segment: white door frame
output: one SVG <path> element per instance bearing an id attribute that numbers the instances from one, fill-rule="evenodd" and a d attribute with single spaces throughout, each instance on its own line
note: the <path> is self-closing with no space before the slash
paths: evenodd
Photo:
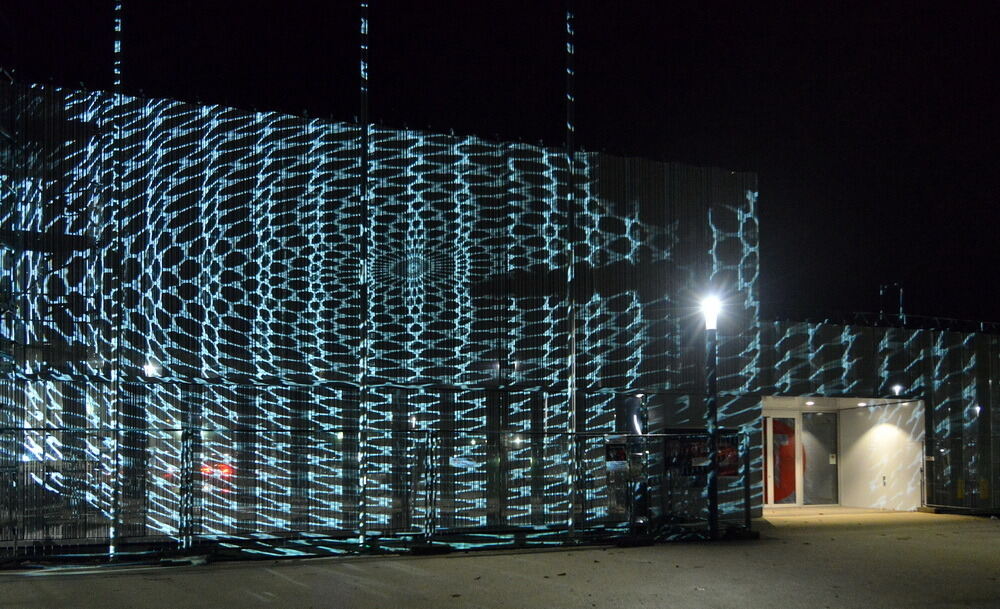
<path id="1" fill-rule="evenodd" d="M 765 481 L 765 489 L 764 506 L 770 508 L 803 507 L 804 470 L 803 465 L 803 446 L 801 441 L 802 427 L 802 419 L 801 412 L 788 410 L 764 410 L 763 414 L 765 447 L 764 456 L 766 460 L 768 475 Z M 768 503 L 768 498 L 773 498 L 774 494 L 773 479 L 774 472 L 773 459 L 773 418 L 780 418 L 793 419 L 795 427 L 794 441 L 795 461 L 795 503 Z"/>

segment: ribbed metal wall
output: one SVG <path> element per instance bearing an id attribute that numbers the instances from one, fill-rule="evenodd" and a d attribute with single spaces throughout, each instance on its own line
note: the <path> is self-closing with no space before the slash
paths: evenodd
<path id="1" fill-rule="evenodd" d="M 606 470 L 603 435 L 625 430 L 637 399 L 648 431 L 704 426 L 704 341 L 695 303 L 708 290 L 726 301 L 719 342 L 719 403 L 723 426 L 758 432 L 761 395 L 890 396 L 896 383 L 927 404 L 929 503 L 979 508 L 996 506 L 999 422 L 1000 349 L 994 336 L 907 329 L 759 322 L 756 188 L 753 175 L 602 155 L 554 149 L 439 134 L 357 126 L 283 115 L 49 88 L 5 85 L 0 91 L 3 165 L 0 177 L 3 373 L 0 379 L 0 460 L 9 484 L 29 479 L 38 496 L 8 493 L 4 511 L 66 520 L 60 534 L 135 539 L 163 536 L 179 539 L 332 531 L 363 536 L 389 531 L 606 526 L 623 518 Z M 649 482 L 659 515 L 699 504 L 704 488 L 687 488 L 683 504 L 669 504 L 662 461 Z M 724 510 L 733 510 L 742 488 L 739 478 L 723 477 Z M 581 443 L 559 435 L 570 429 L 598 435 Z M 577 342 L 571 351 L 567 332 L 575 325 Z"/>
<path id="2" fill-rule="evenodd" d="M 184 544 L 196 537 L 321 531 L 360 535 L 434 527 L 458 530 L 512 526 L 604 526 L 621 521 L 604 467 L 604 440 L 560 437 L 567 429 L 598 434 L 621 431 L 630 400 L 643 400 L 649 429 L 702 426 L 703 342 L 694 305 L 703 292 L 716 289 L 732 304 L 720 341 L 722 384 L 730 393 L 750 387 L 746 358 L 756 354 L 756 198 L 754 176 L 587 153 L 568 155 L 562 150 L 440 134 L 359 127 L 277 114 L 40 87 L 4 86 L 3 246 L 0 259 L 14 305 L 3 316 L 5 344 L 3 461 L 19 472 L 35 461 L 46 471 L 35 483 L 53 497 L 73 496 L 74 514 L 92 511 L 110 537 L 174 536 Z M 437 485 L 433 509 L 415 502 L 431 469 Z M 566 290 L 572 248 L 574 290 Z M 695 488 L 684 502 L 699 504 L 702 494 Z M 577 349 L 566 339 L 575 324 Z M 652 491 L 666 498 L 662 480 Z"/>

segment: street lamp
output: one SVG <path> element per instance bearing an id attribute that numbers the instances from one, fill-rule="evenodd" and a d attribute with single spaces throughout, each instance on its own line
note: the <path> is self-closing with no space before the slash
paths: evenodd
<path id="1" fill-rule="evenodd" d="M 717 296 L 708 296 L 701 301 L 701 311 L 705 319 L 706 366 L 705 370 L 706 386 L 706 423 L 709 439 L 708 505 L 709 513 L 709 530 L 711 539 L 718 539 L 718 442 L 719 438 L 717 396 L 717 321 L 723 305 Z"/>
<path id="2" fill-rule="evenodd" d="M 717 320 L 722 308 L 722 304 L 719 298 L 714 296 L 710 296 L 703 299 L 701 303 L 701 311 L 704 317 L 706 326 L 706 330 L 717 330 Z"/>

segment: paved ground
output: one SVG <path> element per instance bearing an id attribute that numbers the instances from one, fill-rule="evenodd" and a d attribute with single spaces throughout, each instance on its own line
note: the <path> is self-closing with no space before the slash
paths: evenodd
<path id="1" fill-rule="evenodd" d="M 885 513 L 844 510 L 805 509 L 777 512 L 759 523 L 763 534 L 760 541 L 661 545 L 628 549 L 608 548 L 562 551 L 458 554 L 441 557 L 365 558 L 219 564 L 197 567 L 121 570 L 110 573 L 44 575 L 0 574 L 0 608 L 214 608 L 236 607 L 389 609 L 398 607 L 597 608 L 851 608 L 1000 607 L 1000 520 L 914 513 Z"/>

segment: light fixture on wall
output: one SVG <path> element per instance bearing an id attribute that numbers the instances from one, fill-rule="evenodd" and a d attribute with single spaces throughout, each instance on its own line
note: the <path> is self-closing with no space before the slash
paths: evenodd
<path id="1" fill-rule="evenodd" d="M 815 401 L 810 400 L 805 402 L 806 406 L 813 406 L 815 405 Z"/>
<path id="2" fill-rule="evenodd" d="M 894 395 L 899 396 L 903 390 L 904 388 L 901 384 L 896 384 L 892 386 L 892 390 L 894 394 Z"/>

